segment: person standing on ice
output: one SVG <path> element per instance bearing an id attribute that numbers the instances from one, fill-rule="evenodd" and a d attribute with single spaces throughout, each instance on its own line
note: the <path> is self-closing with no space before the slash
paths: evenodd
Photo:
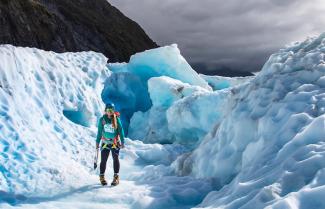
<path id="1" fill-rule="evenodd" d="M 120 168 L 119 155 L 120 148 L 124 148 L 124 132 L 119 115 L 120 116 L 119 112 L 115 112 L 115 108 L 113 103 L 108 103 L 110 104 L 106 104 L 105 110 L 105 114 L 100 118 L 98 125 L 98 131 L 96 141 L 96 149 L 99 150 L 100 144 L 101 141 L 101 151 L 100 174 L 100 183 L 103 185 L 107 185 L 105 178 L 105 174 L 106 166 L 110 151 L 112 154 L 113 159 L 114 175 L 113 180 L 111 184 L 113 186 L 119 185 L 119 172 Z M 94 166 L 96 170 L 97 164 L 96 160 Z"/>

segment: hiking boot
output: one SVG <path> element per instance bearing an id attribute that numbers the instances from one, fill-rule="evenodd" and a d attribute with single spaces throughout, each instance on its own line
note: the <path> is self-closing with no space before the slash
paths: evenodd
<path id="1" fill-rule="evenodd" d="M 100 182 L 103 186 L 107 185 L 107 183 L 105 179 L 104 175 L 100 175 Z"/>
<path id="2" fill-rule="evenodd" d="M 115 186 L 119 184 L 119 175 L 115 174 L 114 173 L 113 182 L 112 180 L 111 186 Z"/>

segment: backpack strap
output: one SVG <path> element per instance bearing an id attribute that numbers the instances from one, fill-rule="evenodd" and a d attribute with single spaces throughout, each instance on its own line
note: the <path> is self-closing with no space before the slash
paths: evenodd
<path id="1" fill-rule="evenodd" d="M 118 111 L 114 112 L 114 114 L 118 117 L 120 117 L 120 112 L 116 112 Z"/>

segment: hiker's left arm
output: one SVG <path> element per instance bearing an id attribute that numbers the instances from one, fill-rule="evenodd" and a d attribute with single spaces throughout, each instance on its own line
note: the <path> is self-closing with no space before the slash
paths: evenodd
<path id="1" fill-rule="evenodd" d="M 124 144 L 124 140 L 125 142 L 124 136 L 124 132 L 122 124 L 120 118 L 118 118 L 117 122 L 118 120 L 118 130 L 122 144 L 123 146 Z"/>
<path id="2" fill-rule="evenodd" d="M 102 128 L 103 130 L 102 123 L 102 118 L 100 118 L 98 122 L 98 128 L 96 140 L 96 149 L 100 148 L 99 147 L 99 145 L 102 135 Z"/>

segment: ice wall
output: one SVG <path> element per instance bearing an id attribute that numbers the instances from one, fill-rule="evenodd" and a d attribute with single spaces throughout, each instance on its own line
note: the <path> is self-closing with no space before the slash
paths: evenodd
<path id="1" fill-rule="evenodd" d="M 145 51 L 145 52 L 134 54 L 136 55 L 131 56 L 129 63 L 125 63 L 109 64 L 109 68 L 114 72 L 129 72 L 140 77 L 145 83 L 152 77 L 167 76 L 181 81 L 193 85 L 200 86 L 207 89 L 211 89 L 206 81 L 203 79 L 194 71 L 181 54 L 176 44 L 172 45 L 158 48 Z"/>
<path id="2" fill-rule="evenodd" d="M 93 52 L 71 53 L 58 54 L 30 48 L 23 48 L 6 45 L 0 45 L 0 179 L 0 190 L 11 195 L 19 194 L 40 196 L 53 194 L 71 187 L 78 185 L 80 181 L 87 180 L 90 174 L 87 170 L 91 167 L 92 157 L 88 154 L 93 153 L 95 133 L 94 128 L 103 108 L 103 104 L 100 97 L 103 87 L 102 83 L 107 76 L 106 65 L 107 60 L 103 55 Z"/>
<path id="3" fill-rule="evenodd" d="M 191 67 L 182 56 L 176 44 L 173 45 L 157 48 L 133 55 L 130 59 L 130 63 L 111 63 L 107 66 L 113 73 L 111 77 L 105 82 L 105 88 L 102 94 L 102 98 L 104 102 L 114 102 L 119 107 L 122 114 L 125 117 L 124 124 L 125 129 L 127 129 L 133 113 L 138 111 L 145 112 L 151 108 L 152 102 L 149 96 L 148 85 L 148 80 L 155 77 L 166 76 L 194 86 L 199 86 L 207 90 L 211 91 L 212 89 L 205 80 L 200 77 Z"/>
<path id="4" fill-rule="evenodd" d="M 271 208 L 325 208 L 325 202 L 321 196 L 325 193 L 324 185 L 325 153 L 325 33 L 317 38 L 311 38 L 301 43 L 296 43 L 272 55 L 256 78 L 247 84 L 231 89 L 233 95 L 230 102 L 232 106 L 231 110 L 220 123 L 217 131 L 211 131 L 205 138 L 199 147 L 191 155 L 180 158 L 174 165 L 176 169 L 184 169 L 195 177 L 212 178 L 218 182 L 222 189 L 210 193 L 198 207 L 239 208 L 263 208 L 267 206 Z M 178 173 L 184 173 L 182 170 Z"/>
<path id="5" fill-rule="evenodd" d="M 244 84 L 242 83 L 248 82 L 254 78 L 254 76 L 240 77 L 231 77 L 215 76 L 200 74 L 200 78 L 201 77 L 208 82 L 208 83 L 212 88 L 214 91 L 219 90 L 220 90 L 236 86 L 237 85 Z"/>
<path id="6" fill-rule="evenodd" d="M 216 123 L 216 121 L 221 119 L 222 115 L 220 108 L 226 109 L 226 105 L 222 106 L 226 103 L 228 93 L 224 92 L 219 92 L 213 93 L 210 91 L 198 86 L 192 86 L 175 79 L 165 76 L 150 78 L 148 84 L 150 97 L 153 105 L 149 111 L 145 112 L 136 112 L 131 119 L 129 134 L 131 138 L 146 141 L 144 142 L 172 143 L 176 142 L 184 144 L 196 144 Z M 215 111 L 211 111 L 207 106 L 211 107 L 215 107 Z"/>

